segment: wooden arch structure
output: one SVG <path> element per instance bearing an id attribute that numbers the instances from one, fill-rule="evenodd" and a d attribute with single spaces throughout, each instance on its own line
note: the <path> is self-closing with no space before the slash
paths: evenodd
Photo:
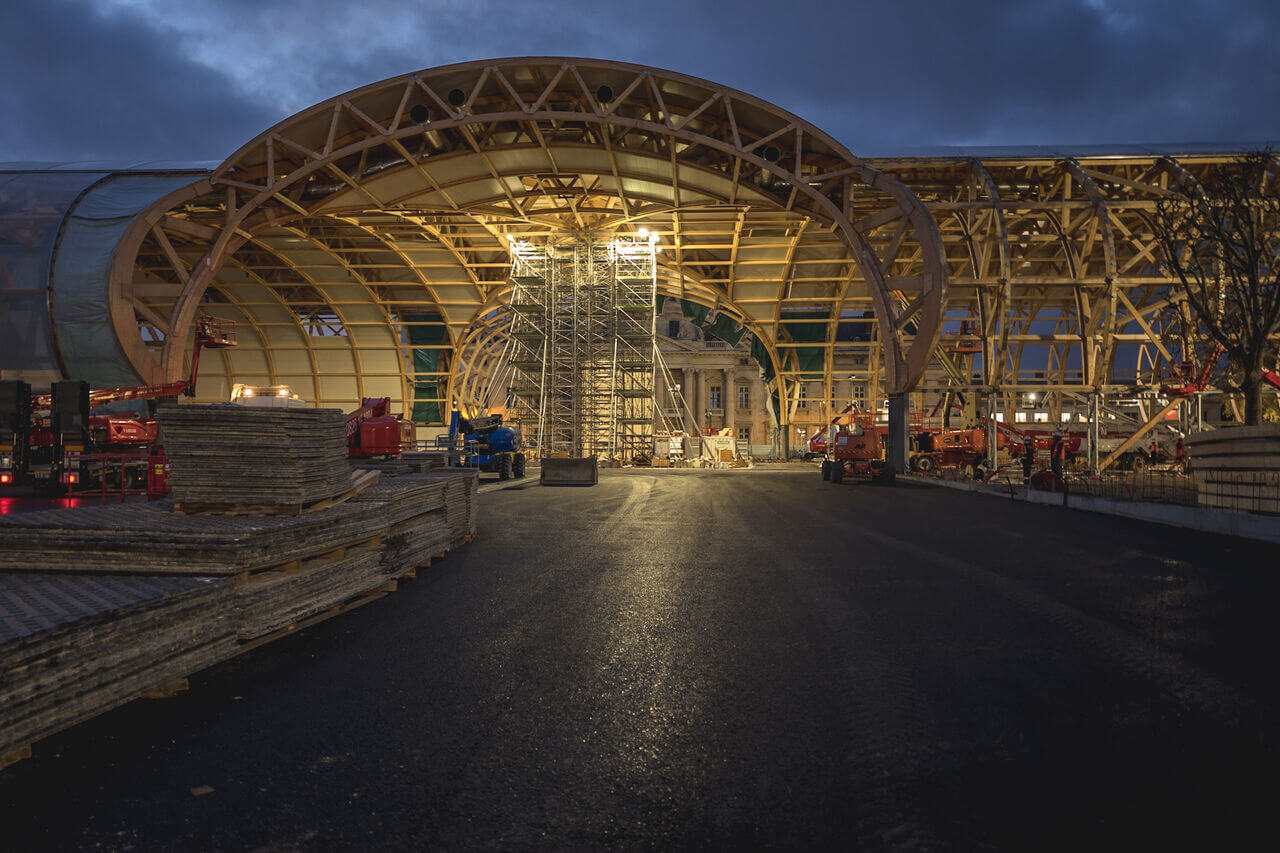
<path id="1" fill-rule="evenodd" d="M 948 309 L 934 364 L 918 387 L 925 392 L 985 392 L 996 396 L 998 410 L 1038 409 L 1049 422 L 1079 421 L 1093 395 L 1102 398 L 1120 424 L 1139 422 L 1149 414 L 1170 364 L 1201 363 L 1211 349 L 1184 299 L 1178 279 L 1163 265 L 1152 219 L 1157 202 L 1174 183 L 1193 186 L 1206 171 L 1243 153 L 1170 149 L 1166 151 L 1093 154 L 1014 152 L 967 157 L 880 159 L 871 163 L 904 183 L 926 204 L 937 222 L 947 257 Z"/>
<path id="2" fill-rule="evenodd" d="M 737 319 L 764 345 L 784 399 L 801 379 L 830 377 L 840 322 L 872 316 L 883 348 L 884 388 L 901 396 L 926 375 L 946 313 L 947 267 L 938 228 L 928 210 L 908 188 L 800 118 L 746 94 L 684 75 L 614 62 L 556 58 L 519 58 L 445 66 L 376 83 L 305 110 L 250 141 L 204 179 L 155 203 L 132 225 L 116 252 L 108 283 L 115 332 L 132 367 L 147 381 L 180 376 L 198 310 L 243 322 L 242 347 L 223 352 L 226 379 L 286 383 L 321 405 L 345 405 L 378 393 L 410 403 L 434 386 L 434 402 L 446 408 L 477 364 L 460 365 L 458 357 L 509 296 L 509 243 L 562 233 L 631 234 L 643 227 L 658 236 L 662 293 L 711 306 Z M 413 350 L 438 352 L 433 371 L 414 370 Z"/>

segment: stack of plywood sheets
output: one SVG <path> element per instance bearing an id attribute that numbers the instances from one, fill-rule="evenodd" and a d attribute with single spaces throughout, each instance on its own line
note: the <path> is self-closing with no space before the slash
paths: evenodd
<path id="1" fill-rule="evenodd" d="M 134 699 L 149 691 L 162 689 L 187 675 L 230 657 L 237 649 L 232 603 L 234 587 L 230 580 L 204 577 L 128 577 L 25 573 L 0 575 L 0 761 L 33 741 Z"/>
<path id="2" fill-rule="evenodd" d="M 438 451 L 419 451 L 403 453 L 400 458 L 401 463 L 410 465 L 416 473 L 420 473 L 446 467 L 450 464 L 450 452 L 443 450 Z M 460 454 L 454 452 L 455 457 Z"/>
<path id="3" fill-rule="evenodd" d="M 382 569 L 387 577 L 397 577 L 443 553 L 474 533 L 475 503 L 478 476 L 475 471 L 463 469 L 443 469 L 424 473 L 391 478 L 365 490 L 353 500 L 362 504 L 380 506 L 378 514 L 391 525 L 386 535 Z"/>
<path id="4" fill-rule="evenodd" d="M 1199 506 L 1280 516 L 1280 427 L 1269 424 L 1260 426 L 1232 426 L 1191 434 L 1185 438 L 1191 472 L 1196 484 Z"/>
<path id="5" fill-rule="evenodd" d="M 238 638 L 245 640 L 255 639 L 286 628 L 328 610 L 343 606 L 346 602 L 382 588 L 387 579 L 382 570 L 383 540 L 381 536 L 321 555 L 272 567 L 266 570 L 237 575 L 234 579 Z"/>
<path id="6" fill-rule="evenodd" d="M 183 516 L 172 512 L 164 502 L 148 504 L 120 504 L 64 510 L 51 510 L 0 516 L 0 570 L 106 572 L 138 574 L 232 574 L 315 555 L 380 534 L 388 525 L 365 505 L 346 504 L 298 516 L 282 517 Z"/>
<path id="7" fill-rule="evenodd" d="M 171 497 L 175 503 L 189 505 L 237 503 L 247 505 L 301 507 L 333 498 L 352 488 L 352 475 L 348 465 L 345 415 L 337 409 L 276 409 L 217 404 L 162 406 L 157 413 L 162 442 L 169 458 Z"/>

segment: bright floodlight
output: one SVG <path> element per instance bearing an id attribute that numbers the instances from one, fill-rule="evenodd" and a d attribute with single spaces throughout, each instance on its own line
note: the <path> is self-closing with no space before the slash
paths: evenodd
<path id="1" fill-rule="evenodd" d="M 642 239 L 648 238 L 650 233 L 648 228 L 641 226 L 636 233 L 638 237 Z"/>

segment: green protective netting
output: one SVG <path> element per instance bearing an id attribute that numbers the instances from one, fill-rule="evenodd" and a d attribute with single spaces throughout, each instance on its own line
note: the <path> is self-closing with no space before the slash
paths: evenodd
<path id="1" fill-rule="evenodd" d="M 767 348 L 758 338 L 753 336 L 751 343 L 751 355 L 760 367 L 762 371 L 766 388 L 770 388 L 770 395 L 772 402 L 770 413 L 775 423 L 778 423 L 778 414 L 781 410 L 779 393 L 776 381 L 776 372 Z"/>
<path id="2" fill-rule="evenodd" d="M 442 317 L 438 313 L 402 314 L 412 359 L 414 401 L 410 419 L 416 423 L 431 425 L 442 425 L 444 421 L 439 389 L 440 385 L 438 377 L 424 374 L 435 374 L 439 369 L 441 350 L 432 347 L 446 342 L 446 328 L 442 323 Z M 441 325 L 416 325 L 422 323 L 441 323 Z"/>
<path id="3" fill-rule="evenodd" d="M 703 330 L 704 334 L 725 342 L 733 346 L 738 346 L 746 330 L 731 317 L 725 314 L 718 314 L 714 320 L 708 322 L 707 318 L 710 312 L 709 307 L 686 301 L 680 301 L 683 316 Z"/>
<path id="4" fill-rule="evenodd" d="M 680 301 L 681 308 L 683 316 L 691 320 L 700 327 L 704 324 L 709 311 L 708 307 L 700 304 L 687 301 Z"/>
<path id="5" fill-rule="evenodd" d="M 733 346 L 737 346 L 741 340 L 745 331 L 737 322 L 727 315 L 720 313 L 713 322 L 702 327 L 707 335 L 717 338 Z"/>
<path id="6" fill-rule="evenodd" d="M 782 318 L 782 325 L 793 343 L 821 342 L 825 344 L 827 339 L 827 327 L 825 323 L 808 322 L 788 323 L 795 320 L 829 320 L 829 314 L 824 311 L 796 311 L 785 313 Z M 825 345 L 817 347 L 798 347 L 793 349 L 797 363 L 797 368 L 803 375 L 803 379 L 822 379 L 825 365 Z"/>

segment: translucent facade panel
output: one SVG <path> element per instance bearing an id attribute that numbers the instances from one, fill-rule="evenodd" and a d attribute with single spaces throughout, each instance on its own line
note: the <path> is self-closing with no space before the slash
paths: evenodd
<path id="1" fill-rule="evenodd" d="M 50 315 L 50 271 L 53 249 L 66 214 L 83 191 L 106 175 L 101 172 L 22 172 L 0 174 L 0 379 L 23 379 L 43 389 L 62 376 Z"/>
<path id="2" fill-rule="evenodd" d="M 51 309 L 57 345 L 68 377 L 88 381 L 94 388 L 136 384 L 141 382 L 120 347 L 111 323 L 107 289 L 107 273 L 120 240 L 137 215 L 160 197 L 189 184 L 200 177 L 192 174 L 164 175 L 112 175 L 98 182 L 77 202 L 67 218 L 53 263 Z"/>

